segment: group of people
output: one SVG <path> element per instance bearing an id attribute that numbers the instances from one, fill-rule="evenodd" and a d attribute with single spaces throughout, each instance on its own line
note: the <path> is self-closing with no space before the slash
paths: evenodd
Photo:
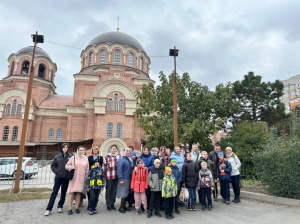
<path id="1" fill-rule="evenodd" d="M 73 215 L 72 205 L 75 199 L 75 213 L 80 214 L 79 208 L 83 198 L 86 194 L 88 198 L 88 203 L 87 207 L 90 215 L 97 214 L 96 208 L 101 191 L 105 188 L 106 209 L 109 211 L 116 210 L 115 203 L 117 198 L 121 199 L 119 210 L 120 213 L 125 213 L 130 210 L 134 203 L 136 214 L 146 213 L 148 218 L 151 218 L 153 214 L 161 218 L 160 210 L 164 210 L 166 219 L 174 219 L 173 212 L 180 214 L 179 206 L 184 205 L 179 196 L 182 188 L 187 188 L 188 194 L 187 207 L 189 211 L 197 211 L 195 206 L 197 193 L 204 212 L 207 208 L 209 212 L 213 209 L 212 200 L 212 193 L 216 202 L 218 197 L 218 181 L 220 185 L 222 201 L 228 205 L 230 204 L 230 182 L 235 196 L 233 202 L 240 203 L 240 191 L 239 187 L 240 177 L 239 169 L 241 164 L 236 154 L 233 153 L 231 148 L 227 146 L 225 156 L 221 149 L 220 145 L 216 144 L 213 151 L 208 154 L 206 151 L 200 152 L 197 144 L 192 144 L 192 150 L 188 151 L 183 147 L 176 146 L 173 152 L 162 145 L 160 149 L 144 147 L 139 157 L 131 146 L 127 148 L 120 154 L 115 145 L 111 146 L 110 151 L 104 158 L 99 155 L 99 149 L 96 145 L 92 147 L 92 155 L 85 157 L 85 149 L 82 145 L 77 148 L 77 154 L 72 156 L 68 151 L 69 145 L 64 143 L 60 154 L 56 155 L 51 165 L 51 169 L 55 174 L 55 178 L 53 190 L 48 205 L 46 209 L 45 216 L 49 215 L 54 205 L 55 199 L 60 188 L 61 188 L 61 195 L 58 204 L 58 212 L 61 213 L 64 203 L 67 189 L 69 189 L 69 201 L 68 214 Z M 70 180 L 65 177 L 65 171 L 74 170 L 74 177 Z"/>

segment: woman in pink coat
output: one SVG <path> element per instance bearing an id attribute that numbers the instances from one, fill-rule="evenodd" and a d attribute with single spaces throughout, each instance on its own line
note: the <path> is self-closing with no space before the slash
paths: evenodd
<path id="1" fill-rule="evenodd" d="M 71 169 L 75 169 L 74 175 L 72 180 L 69 181 L 69 207 L 68 214 L 71 215 L 73 214 L 72 209 L 72 204 L 75 193 L 76 195 L 76 200 L 75 198 L 76 203 L 75 208 L 76 208 L 75 212 L 78 214 L 80 213 L 79 209 L 78 209 L 81 197 L 81 193 L 84 191 L 86 178 L 88 174 L 89 170 L 89 165 L 88 158 L 84 155 L 85 153 L 85 149 L 83 146 L 79 146 L 77 150 L 77 154 L 75 157 L 75 165 L 74 162 L 74 156 L 72 156 L 69 160 L 66 165 L 66 169 L 71 170 Z"/>

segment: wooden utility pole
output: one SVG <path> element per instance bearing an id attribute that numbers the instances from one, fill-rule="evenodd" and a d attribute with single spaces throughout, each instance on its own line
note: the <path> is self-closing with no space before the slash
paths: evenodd
<path id="1" fill-rule="evenodd" d="M 173 84 L 173 103 L 174 121 L 174 147 L 178 145 L 178 133 L 177 116 L 177 85 L 176 68 L 176 48 L 174 45 L 174 67 Z"/>
<path id="2" fill-rule="evenodd" d="M 29 77 L 28 84 L 26 101 L 25 108 L 23 123 L 20 143 L 18 160 L 17 164 L 17 168 L 15 178 L 15 183 L 13 192 L 18 194 L 19 190 L 21 173 L 24 153 L 24 149 L 26 140 L 27 129 L 29 113 L 31 99 L 33 82 L 34 74 L 34 65 L 33 67 L 35 54 L 36 45 L 38 42 L 43 43 L 43 37 L 44 36 L 39 35 L 38 37 L 38 33 L 37 30 L 35 35 L 33 35 L 34 41 L 34 46 L 33 51 L 32 60 L 29 73 Z"/>

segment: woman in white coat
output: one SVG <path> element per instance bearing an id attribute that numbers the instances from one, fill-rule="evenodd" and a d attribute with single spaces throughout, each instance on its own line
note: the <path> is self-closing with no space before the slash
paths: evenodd
<path id="1" fill-rule="evenodd" d="M 239 169 L 241 165 L 241 163 L 237 155 L 232 152 L 232 148 L 231 147 L 227 147 L 226 150 L 226 156 L 227 160 L 231 165 L 232 169 L 231 174 L 231 180 L 232 186 L 234 193 L 235 196 L 232 202 L 237 203 L 241 202 L 240 201 L 240 173 Z"/>

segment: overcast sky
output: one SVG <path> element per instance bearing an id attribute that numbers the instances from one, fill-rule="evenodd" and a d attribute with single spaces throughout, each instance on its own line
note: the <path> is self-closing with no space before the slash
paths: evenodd
<path id="1" fill-rule="evenodd" d="M 180 76 L 183 72 L 188 72 L 192 79 L 214 89 L 217 84 L 242 80 L 244 75 L 251 71 L 262 76 L 264 81 L 282 80 L 300 74 L 300 0 L 294 0 L 168 0 L 112 0 L 108 1 L 96 0 L 82 1 L 77 0 L 25 1 L 8 0 L 0 2 L 0 79 L 4 78 L 8 72 L 8 56 L 24 47 L 33 45 L 30 35 L 37 31 L 45 36 L 45 41 L 49 41 L 75 47 L 81 49 L 74 49 L 52 44 L 48 42 L 38 45 L 46 51 L 57 65 L 58 69 L 55 80 L 57 94 L 68 95 L 73 95 L 73 74 L 80 72 L 80 53 L 95 36 L 108 31 L 116 31 L 118 15 L 120 19 L 120 31 L 129 34 L 140 42 L 151 59 L 150 72 L 150 77 L 157 82 L 160 70 L 169 75 L 173 69 L 173 57 L 151 57 L 155 56 L 168 56 L 169 49 L 175 46 L 180 50 L 177 60 L 180 68 L 176 68 Z"/>

